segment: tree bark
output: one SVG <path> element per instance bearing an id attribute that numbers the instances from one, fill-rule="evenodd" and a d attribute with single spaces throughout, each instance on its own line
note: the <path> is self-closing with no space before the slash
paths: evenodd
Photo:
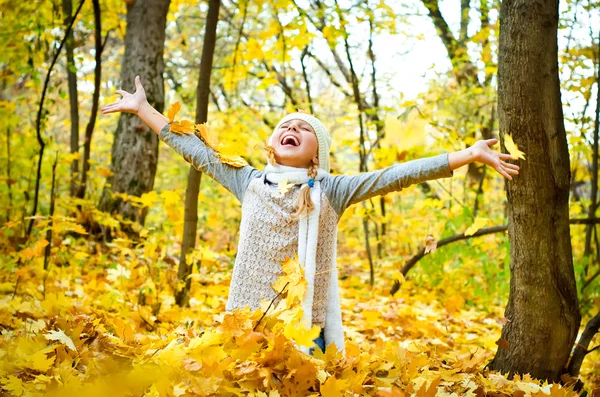
<path id="1" fill-rule="evenodd" d="M 65 45 L 67 64 L 67 75 L 69 95 L 71 128 L 70 143 L 70 154 L 78 153 L 79 149 L 79 122 L 78 101 L 77 80 L 74 58 L 73 33 L 70 29 Z M 71 162 L 71 172 L 70 195 L 75 197 L 77 190 L 77 179 L 79 167 L 79 162 L 77 158 L 73 158 Z M 64 23 L 65 27 L 69 26 L 72 16 L 72 0 L 63 0 Z"/>
<path id="2" fill-rule="evenodd" d="M 504 0 L 501 4 L 498 87 L 498 109 L 501 139 L 509 132 L 528 158 L 520 163 L 520 175 L 506 184 L 509 213 L 508 231 L 511 248 L 511 271 L 509 301 L 504 316 L 511 321 L 502 329 L 502 338 L 508 341 L 508 349 L 499 348 L 489 367 L 510 375 L 530 373 L 534 377 L 557 382 L 567 363 L 580 323 L 570 237 L 568 205 L 570 173 L 569 156 L 563 118 L 558 72 L 557 44 L 558 0 Z"/>
<path id="3" fill-rule="evenodd" d="M 153 189 L 158 155 L 158 136 L 134 114 L 121 113 L 115 134 L 112 149 L 111 167 L 113 174 L 107 181 L 99 205 L 102 211 L 119 214 L 123 219 L 143 224 L 147 210 L 141 210 L 122 198 L 116 197 L 114 193 L 124 193 L 134 196 L 139 196 Z M 137 0 L 128 4 L 125 50 L 121 72 L 121 88 L 134 91 L 134 77 L 139 74 L 144 85 L 148 102 L 158 111 L 162 113 L 164 109 L 164 83 L 163 78 L 164 66 L 163 55 L 165 36 L 166 17 L 171 0 Z"/>
<path id="4" fill-rule="evenodd" d="M 87 186 L 87 174 L 90 168 L 89 160 L 91 155 L 91 142 L 97 116 L 99 101 L 99 97 L 101 81 L 101 65 L 102 67 L 101 57 L 104 46 L 102 42 L 101 31 L 101 12 L 99 0 L 92 0 L 94 12 L 95 30 L 95 57 L 94 80 L 94 91 L 92 99 L 92 105 L 90 117 L 85 131 L 84 148 L 81 176 L 77 192 L 77 198 L 84 198 Z M 108 39 L 108 32 L 106 37 Z"/>
<path id="5" fill-rule="evenodd" d="M 598 177 L 598 165 L 599 143 L 600 121 L 600 53 L 598 59 L 596 80 L 597 92 L 595 117 L 594 130 L 592 149 L 592 165 L 590 205 L 588 211 L 588 217 L 594 217 L 597 209 Z M 592 252 L 591 245 L 592 229 L 596 225 L 591 225 L 586 228 L 586 233 L 584 251 L 584 255 L 589 256 Z M 600 33 L 598 39 L 599 47 L 600 45 Z"/>
<path id="6" fill-rule="evenodd" d="M 66 29 L 65 34 L 53 58 L 47 73 L 44 84 L 36 118 L 36 135 L 40 150 L 38 158 L 36 178 L 33 205 L 32 214 L 26 232 L 26 239 L 30 236 L 32 231 L 38 204 L 41 176 L 41 170 L 45 145 L 42 135 L 42 123 L 45 118 L 43 112 L 46 93 L 48 89 L 51 73 L 63 47 L 68 38 L 74 22 L 82 7 L 85 0 L 81 0 L 74 15 Z"/>
<path id="7" fill-rule="evenodd" d="M 179 280 L 186 283 L 182 289 L 176 292 L 176 303 L 180 306 L 188 306 L 191 285 L 190 276 L 193 269 L 193 263 L 187 264 L 186 255 L 194 249 L 196 241 L 198 210 L 198 197 L 202 173 L 191 166 L 189 170 L 186 191 L 184 218 L 184 228 L 178 273 Z M 208 108 L 210 92 L 210 82 L 215 44 L 220 4 L 220 0 L 210 0 L 207 15 L 197 90 L 196 115 L 196 123 L 206 123 L 208 116 Z"/>

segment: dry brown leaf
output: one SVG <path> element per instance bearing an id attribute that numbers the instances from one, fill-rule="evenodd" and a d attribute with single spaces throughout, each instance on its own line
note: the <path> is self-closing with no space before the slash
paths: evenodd
<path id="1" fill-rule="evenodd" d="M 433 253 L 434 253 L 437 247 L 437 241 L 432 235 L 428 235 L 426 239 L 426 244 L 424 254 Z"/>
<path id="2" fill-rule="evenodd" d="M 500 339 L 496 341 L 496 345 L 500 346 L 498 347 L 504 350 L 509 350 L 509 342 L 506 340 L 502 338 L 500 338 Z"/>

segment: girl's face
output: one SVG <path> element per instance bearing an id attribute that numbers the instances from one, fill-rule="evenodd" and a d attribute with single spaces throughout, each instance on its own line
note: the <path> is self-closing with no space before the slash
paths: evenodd
<path id="1" fill-rule="evenodd" d="M 316 135 L 312 127 L 306 121 L 296 119 L 285 122 L 276 130 L 272 136 L 271 144 L 275 151 L 275 159 L 277 163 L 282 165 L 301 168 L 308 168 L 311 162 L 317 162 L 318 158 L 318 143 Z"/>

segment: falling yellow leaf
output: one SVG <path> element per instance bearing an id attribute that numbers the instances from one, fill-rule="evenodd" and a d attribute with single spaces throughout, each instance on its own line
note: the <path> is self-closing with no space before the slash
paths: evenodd
<path id="1" fill-rule="evenodd" d="M 170 126 L 170 132 L 180 135 L 183 134 L 191 134 L 194 130 L 194 123 L 190 121 L 186 120 L 183 120 L 179 122 L 172 122 Z"/>
<path id="2" fill-rule="evenodd" d="M 181 106 L 180 102 L 175 102 L 168 111 L 168 118 L 170 123 L 172 123 L 176 115 L 179 111 L 181 107 Z"/>
<path id="3" fill-rule="evenodd" d="M 101 167 L 96 168 L 96 172 L 100 175 L 106 178 L 114 174 L 113 173 L 110 169 L 101 166 Z"/>
<path id="4" fill-rule="evenodd" d="M 232 156 L 219 153 L 218 155 L 222 163 L 238 168 L 244 167 L 245 166 L 249 164 L 247 162 L 243 157 L 239 156 Z"/>
<path id="5" fill-rule="evenodd" d="M 279 194 L 284 195 L 286 194 L 293 185 L 292 183 L 288 183 L 288 179 L 284 179 L 278 183 L 278 190 Z"/>
<path id="6" fill-rule="evenodd" d="M 489 223 L 489 219 L 477 217 L 471 226 L 465 230 L 464 235 L 466 236 L 470 236 L 474 234 L 480 229 L 487 225 Z"/>
<path id="7" fill-rule="evenodd" d="M 516 144 L 513 140 L 510 134 L 506 133 L 504 135 L 504 144 L 507 150 L 513 157 L 517 158 L 521 158 L 525 161 L 525 153 L 520 150 L 519 149 Z"/>
<path id="8" fill-rule="evenodd" d="M 460 295 L 457 294 L 448 298 L 444 303 L 444 306 L 447 312 L 452 315 L 453 314 L 459 312 L 462 308 L 465 302 L 464 298 Z"/>

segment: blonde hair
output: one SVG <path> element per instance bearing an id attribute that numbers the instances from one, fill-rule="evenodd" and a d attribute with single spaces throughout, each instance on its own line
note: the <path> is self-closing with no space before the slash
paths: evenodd
<path id="1" fill-rule="evenodd" d="M 296 202 L 296 206 L 298 209 L 296 213 L 292 215 L 292 218 L 297 219 L 306 211 L 308 216 L 314 208 L 314 204 L 310 196 L 310 191 L 311 187 L 306 184 L 301 190 L 298 197 Z M 311 162 L 311 163 L 307 171 L 309 178 L 316 178 L 318 171 L 318 162 Z"/>
<path id="2" fill-rule="evenodd" d="M 268 163 L 272 165 L 275 165 L 276 162 L 275 157 L 275 152 L 274 147 L 265 142 L 264 143 L 264 148 L 267 154 L 268 159 Z"/>

